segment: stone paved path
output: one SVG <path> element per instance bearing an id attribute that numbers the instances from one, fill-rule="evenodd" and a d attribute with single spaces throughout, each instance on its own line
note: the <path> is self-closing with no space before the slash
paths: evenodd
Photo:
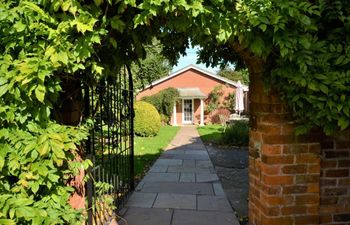
<path id="1" fill-rule="evenodd" d="M 194 126 L 181 127 L 181 128 L 166 150 L 154 164 L 144 178 L 139 184 L 127 203 L 124 211 L 123 218 L 126 219 L 128 225 L 211 225 L 215 224 L 222 225 L 239 225 L 238 221 L 222 188 L 221 184 L 210 160 L 207 150 L 200 139 L 197 131 Z M 125 222 L 120 221 L 119 224 L 125 225 Z"/>

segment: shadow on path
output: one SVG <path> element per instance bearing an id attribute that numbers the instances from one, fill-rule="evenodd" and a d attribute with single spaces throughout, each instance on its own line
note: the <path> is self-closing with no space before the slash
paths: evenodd
<path id="1" fill-rule="evenodd" d="M 208 151 L 203 144 L 195 127 L 193 126 L 180 127 L 181 128 L 169 145 L 156 161 L 138 185 L 135 191 L 131 196 L 123 210 L 124 214 L 122 215 L 127 221 L 129 225 L 211 225 L 215 224 L 226 225 L 239 225 L 238 221 L 222 187 L 219 178 L 209 157 Z M 124 225 L 124 221 L 119 221 L 119 224 Z"/>
<path id="2" fill-rule="evenodd" d="M 207 149 L 212 162 L 215 168 L 216 172 L 219 177 L 227 197 L 232 207 L 236 212 L 239 219 L 242 224 L 246 223 L 248 215 L 248 192 L 249 188 L 248 165 L 248 149 L 245 147 L 240 148 L 236 147 L 219 147 L 206 145 Z"/>

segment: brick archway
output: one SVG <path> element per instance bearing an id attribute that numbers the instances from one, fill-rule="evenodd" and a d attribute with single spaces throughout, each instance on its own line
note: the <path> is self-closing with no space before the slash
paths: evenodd
<path id="1" fill-rule="evenodd" d="M 250 72 L 250 117 L 249 170 L 249 222 L 253 225 L 324 224 L 350 224 L 350 180 L 349 176 L 350 160 L 350 132 L 346 131 L 333 138 L 325 136 L 322 132 L 314 131 L 307 135 L 298 137 L 294 135 L 295 122 L 291 116 L 291 112 L 279 98 L 279 93 L 274 90 L 266 91 L 263 80 L 263 73 L 264 65 L 262 61 L 241 51 Z"/>

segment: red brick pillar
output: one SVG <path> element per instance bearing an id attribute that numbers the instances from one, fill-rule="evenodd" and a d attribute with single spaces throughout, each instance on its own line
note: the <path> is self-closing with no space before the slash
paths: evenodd
<path id="1" fill-rule="evenodd" d="M 321 161 L 321 194 L 320 217 L 320 224 L 326 225 L 335 224 L 350 224 L 350 130 L 349 130 L 336 135 L 336 138 L 329 138 L 323 137 L 321 144 L 322 148 Z"/>
<path id="2" fill-rule="evenodd" d="M 281 101 L 277 92 L 269 91 L 268 93 L 264 88 L 261 74 L 250 70 L 251 75 L 250 80 L 250 119 L 251 125 L 249 149 L 249 222 L 253 225 L 319 224 L 320 187 L 319 189 L 320 173 L 320 145 L 316 142 L 302 141 L 294 135 L 294 122 L 288 110 Z"/>

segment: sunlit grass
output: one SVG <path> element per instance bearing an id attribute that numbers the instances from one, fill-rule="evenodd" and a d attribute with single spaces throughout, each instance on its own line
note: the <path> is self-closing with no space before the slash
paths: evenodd
<path id="1" fill-rule="evenodd" d="M 135 137 L 135 142 L 134 140 L 135 145 L 134 149 L 135 159 L 135 171 L 136 179 L 140 179 L 143 175 L 157 158 L 158 158 L 163 149 L 167 146 L 174 137 L 178 131 L 180 127 L 166 126 L 162 126 L 157 136 L 151 137 Z"/>
<path id="2" fill-rule="evenodd" d="M 222 144 L 223 138 L 223 126 L 215 124 L 211 125 L 209 125 L 197 127 L 197 129 L 200 135 L 203 142 L 205 143 Z"/>

